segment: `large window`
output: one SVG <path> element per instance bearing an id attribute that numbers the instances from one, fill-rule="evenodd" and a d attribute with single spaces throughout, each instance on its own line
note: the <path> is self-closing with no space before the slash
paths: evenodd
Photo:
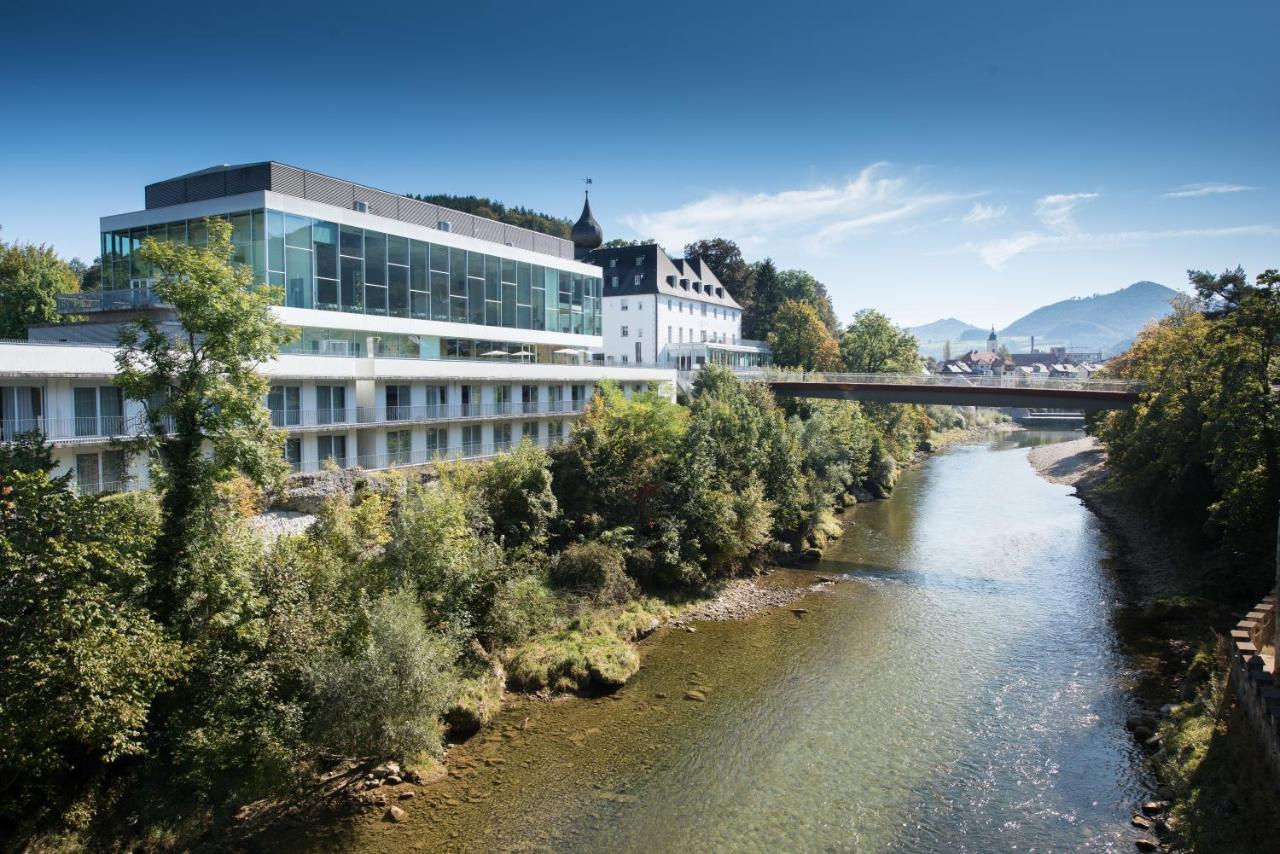
<path id="1" fill-rule="evenodd" d="M 286 306 L 595 335 L 601 334 L 600 302 L 601 280 L 587 275 L 297 215 L 270 210 L 240 212 L 225 216 L 233 224 L 233 260 L 252 267 L 258 280 L 283 287 Z M 203 220 L 191 220 L 102 234 L 103 289 L 124 289 L 146 285 L 152 273 L 136 253 L 147 238 L 196 245 L 208 242 Z"/>
<path id="2" fill-rule="evenodd" d="M 317 443 L 318 458 L 322 465 L 328 460 L 339 467 L 346 467 L 346 435 L 342 434 L 318 435 Z"/>
<path id="3" fill-rule="evenodd" d="M 73 402 L 75 418 L 75 436 L 112 436 L 121 435 L 124 430 L 123 403 L 121 390 L 113 385 L 99 387 L 78 387 L 73 390 Z"/>
<path id="4" fill-rule="evenodd" d="M 301 424 L 301 388 L 297 386 L 275 386 L 270 389 L 267 403 L 272 416 L 272 422 L 275 427 L 295 426 Z"/>

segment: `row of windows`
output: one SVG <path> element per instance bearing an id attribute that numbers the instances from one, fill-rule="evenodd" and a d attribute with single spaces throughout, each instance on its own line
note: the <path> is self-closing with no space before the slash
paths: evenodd
<path id="1" fill-rule="evenodd" d="M 399 333 L 380 333 L 373 335 L 365 331 L 305 327 L 298 329 L 296 337 L 281 347 L 281 352 L 321 355 L 363 357 L 371 353 L 376 356 L 427 359 L 456 359 L 529 363 L 571 363 L 581 354 L 557 345 L 540 345 L 465 338 L 447 338 Z"/>
<path id="2" fill-rule="evenodd" d="M 253 267 L 259 279 L 284 287 L 286 306 L 494 326 L 600 335 L 601 280 L 592 276 L 272 210 L 230 214 L 234 261 Z M 152 272 L 136 251 L 147 237 L 191 245 L 207 244 L 207 230 L 203 221 L 191 220 L 102 234 L 104 289 L 136 287 L 150 279 Z"/>
<path id="3" fill-rule="evenodd" d="M 415 447 L 414 430 L 387 430 L 386 435 L 386 452 L 368 460 L 350 458 L 346 433 L 317 435 L 317 459 L 321 465 L 334 465 L 341 468 L 353 464 L 377 468 L 428 462 L 438 456 L 450 455 L 459 451 L 465 456 L 512 450 L 516 442 L 528 440 L 536 444 L 540 439 L 539 421 L 529 421 L 518 425 L 507 422 L 490 425 L 488 429 L 490 442 L 485 442 L 485 426 L 469 424 L 461 429 L 461 445 L 450 447 L 447 428 L 429 428 L 424 431 L 423 454 L 418 454 L 419 448 Z M 284 458 L 296 470 L 303 468 L 302 439 L 296 437 L 285 440 Z M 562 443 L 566 433 L 565 422 L 557 420 L 546 423 L 547 444 Z"/>

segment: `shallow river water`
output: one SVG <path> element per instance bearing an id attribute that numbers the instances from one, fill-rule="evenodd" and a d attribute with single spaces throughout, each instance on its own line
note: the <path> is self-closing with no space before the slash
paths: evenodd
<path id="1" fill-rule="evenodd" d="M 1110 544 L 1096 519 L 1063 487 L 1038 478 L 1026 460 L 1028 445 L 1079 434 L 1019 433 L 943 452 L 904 476 L 892 499 L 856 509 L 844 537 L 813 570 L 777 574 L 772 583 L 790 583 L 810 573 L 844 574 L 849 580 L 795 603 L 805 614 L 782 610 L 747 622 L 699 624 L 695 633 L 663 631 L 642 644 L 644 667 L 619 695 L 593 700 L 516 700 L 494 729 L 451 751 L 455 780 L 421 790 L 402 825 L 366 819 L 312 840 L 316 847 L 384 851 L 463 849 L 662 851 L 680 850 L 1031 851 L 1132 850 L 1128 816 L 1150 786 L 1139 754 L 1124 727 L 1129 668 L 1116 635 L 1117 604 Z M 691 687 L 705 692 L 705 703 L 683 698 Z"/>

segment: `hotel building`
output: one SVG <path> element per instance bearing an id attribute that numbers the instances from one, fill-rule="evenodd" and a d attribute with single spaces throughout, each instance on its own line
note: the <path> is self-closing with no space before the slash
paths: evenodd
<path id="1" fill-rule="evenodd" d="M 0 441 L 32 428 L 41 429 L 54 446 L 60 470 L 73 472 L 79 489 L 93 491 L 146 484 L 146 459 L 127 460 L 115 441 L 136 433 L 142 421 L 141 406 L 123 399 L 112 382 L 116 339 L 123 326 L 143 314 L 176 330 L 176 318 L 152 291 L 153 274 L 137 251 L 147 238 L 200 246 L 205 240 L 205 218 L 218 216 L 232 223 L 233 261 L 252 267 L 258 280 L 282 287 L 284 302 L 272 309 L 279 321 L 298 330 L 295 341 L 261 371 L 272 381 L 267 403 L 276 424 L 287 432 L 286 455 L 297 472 L 331 467 L 377 469 L 420 464 L 442 457 L 481 457 L 503 452 L 527 437 L 543 447 L 561 441 L 600 381 L 615 379 L 627 393 L 656 384 L 673 392 L 676 372 L 655 365 L 594 364 L 588 354 L 603 351 L 601 269 L 576 258 L 572 242 L 274 162 L 209 168 L 145 187 L 145 209 L 101 218 L 103 289 L 59 298 L 59 310 L 85 320 L 30 329 L 28 342 L 0 342 Z"/>

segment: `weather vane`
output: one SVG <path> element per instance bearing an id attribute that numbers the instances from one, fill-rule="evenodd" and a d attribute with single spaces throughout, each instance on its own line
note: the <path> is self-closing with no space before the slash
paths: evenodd
<path id="1" fill-rule="evenodd" d="M 592 177 L 586 177 L 582 179 L 584 182 L 584 186 L 590 186 L 593 182 Z"/>

